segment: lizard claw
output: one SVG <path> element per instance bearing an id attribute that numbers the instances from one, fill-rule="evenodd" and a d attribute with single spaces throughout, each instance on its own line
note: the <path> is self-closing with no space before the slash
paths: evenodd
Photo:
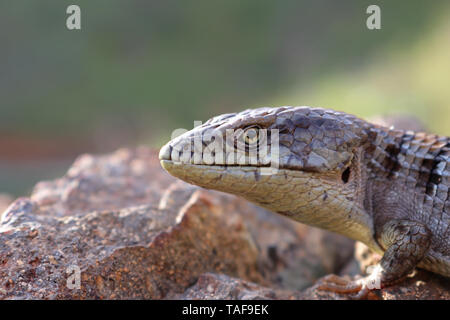
<path id="1" fill-rule="evenodd" d="M 343 294 L 348 295 L 348 298 L 358 300 L 367 298 L 369 293 L 369 289 L 365 283 L 364 278 L 362 279 L 352 280 L 340 277 L 336 275 L 332 274 L 320 279 L 317 288 L 318 290 L 331 292 L 339 294 Z"/>

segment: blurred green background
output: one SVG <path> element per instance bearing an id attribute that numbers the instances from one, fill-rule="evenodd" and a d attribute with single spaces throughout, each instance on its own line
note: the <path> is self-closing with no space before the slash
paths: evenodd
<path id="1" fill-rule="evenodd" d="M 317 1 L 213 0 L 177 1 L 98 0 L 94 1 L 3 0 L 0 6 L 0 193 L 26 195 L 37 181 L 62 175 L 77 155 L 86 152 L 110 152 L 120 147 L 144 144 L 157 148 L 170 139 L 171 132 L 176 128 L 192 128 L 194 120 L 205 120 L 217 114 L 241 110 L 245 108 L 274 105 L 307 105 L 327 107 L 350 112 L 363 117 L 393 113 L 408 113 L 418 116 L 434 132 L 450 136 L 450 6 L 448 1 L 345 1 L 321 0 Z M 82 31 L 69 31 L 66 27 L 66 8 L 70 3 L 81 6 Z M 381 6 L 382 30 L 369 31 L 366 27 L 366 9 L 371 3 Z"/>

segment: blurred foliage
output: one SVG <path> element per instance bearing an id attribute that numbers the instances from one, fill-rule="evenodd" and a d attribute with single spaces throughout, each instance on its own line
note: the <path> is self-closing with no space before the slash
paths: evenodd
<path id="1" fill-rule="evenodd" d="M 317 104 L 349 110 L 362 115 L 397 108 L 429 116 L 443 132 L 448 126 L 448 117 L 442 117 L 439 112 L 448 107 L 448 75 L 443 73 L 449 62 L 448 24 L 435 30 L 437 19 L 449 19 L 442 15 L 445 2 L 405 1 L 375 1 L 382 7 L 382 31 L 370 31 L 365 28 L 366 7 L 374 1 L 237 1 L 121 1 L 117 0 L 79 1 L 3 1 L 0 5 L 1 72 L 0 77 L 1 112 L 0 127 L 2 131 L 19 131 L 46 136 L 58 135 L 89 136 L 96 128 L 104 126 L 119 130 L 134 130 L 155 142 L 166 140 L 172 129 L 179 126 L 190 127 L 194 119 L 205 119 L 217 113 L 239 110 L 245 106 L 276 104 Z M 82 31 L 68 31 L 65 27 L 65 10 L 69 3 L 78 3 L 82 10 Z M 290 92 L 307 92 L 294 96 Z"/>
<path id="2" fill-rule="evenodd" d="M 383 114 L 413 114 L 423 121 L 432 132 L 449 136 L 450 130 L 450 12 L 446 11 L 436 16 L 426 36 L 406 45 L 391 44 L 378 51 L 367 65 L 358 69 L 353 68 L 333 74 L 325 78 L 320 79 L 307 88 L 299 89 L 295 88 L 283 93 L 282 98 L 276 97 L 275 101 L 296 101 L 300 100 L 305 104 L 328 106 L 365 117 Z"/>
<path id="3" fill-rule="evenodd" d="M 0 2 L 0 134 L 67 139 L 69 149 L 71 140 L 94 140 L 100 151 L 111 150 L 125 144 L 147 143 L 157 147 L 169 139 L 174 128 L 191 128 L 194 120 L 205 120 L 216 114 L 269 105 L 308 105 L 328 107 L 366 116 L 389 112 L 413 113 L 424 119 L 432 130 L 450 135 L 450 93 L 448 89 L 450 65 L 450 8 L 447 1 L 372 1 L 360 0 L 338 1 L 332 0 L 300 1 L 296 0 L 158 1 L 131 0 L 7 1 Z M 69 4 L 79 4 L 82 11 L 82 31 L 70 31 L 65 28 L 66 9 Z M 366 9 L 371 3 L 380 5 L 382 12 L 382 30 L 371 31 L 366 28 Z"/>

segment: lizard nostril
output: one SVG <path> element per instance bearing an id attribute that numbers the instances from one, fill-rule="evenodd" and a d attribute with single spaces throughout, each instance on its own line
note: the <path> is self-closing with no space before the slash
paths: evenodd
<path id="1" fill-rule="evenodd" d="M 165 144 L 160 150 L 159 155 L 159 159 L 162 160 L 171 160 L 171 154 L 172 148 L 169 144 Z"/>

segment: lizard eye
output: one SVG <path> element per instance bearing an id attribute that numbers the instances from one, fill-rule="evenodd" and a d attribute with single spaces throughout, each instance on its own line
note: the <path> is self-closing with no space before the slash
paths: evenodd
<path id="1" fill-rule="evenodd" d="M 267 134 L 257 125 L 252 125 L 242 129 L 240 129 L 236 132 L 237 134 L 234 139 L 234 146 L 237 150 L 248 151 L 254 150 L 258 150 L 258 145 L 265 141 Z"/>
<path id="2" fill-rule="evenodd" d="M 253 145 L 257 143 L 259 138 L 259 134 L 257 128 L 253 127 L 248 129 L 244 132 L 244 140 L 247 145 Z"/>

